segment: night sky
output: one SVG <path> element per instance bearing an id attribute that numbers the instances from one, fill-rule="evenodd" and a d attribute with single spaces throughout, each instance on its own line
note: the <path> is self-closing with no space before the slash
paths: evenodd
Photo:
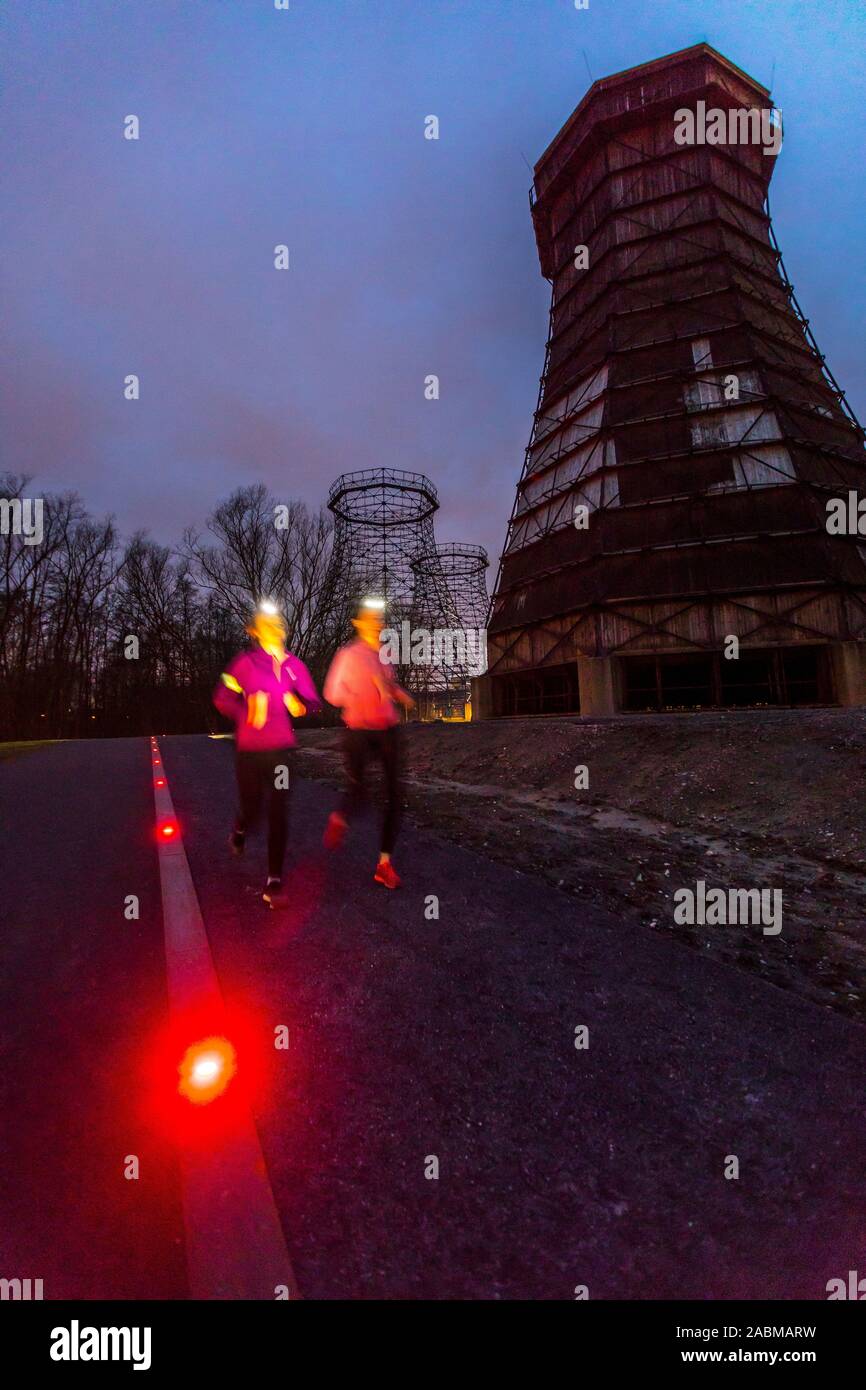
<path id="1" fill-rule="evenodd" d="M 171 544 L 237 485 L 262 480 L 282 499 L 298 496 L 317 506 L 339 472 L 379 465 L 424 470 L 440 488 L 439 539 L 481 542 L 495 556 L 501 550 L 542 370 L 549 291 L 539 272 L 527 200 L 530 168 L 594 79 L 705 40 L 772 89 L 785 121 L 785 142 L 770 192 L 775 229 L 804 311 L 855 411 L 866 416 L 863 247 L 866 7 L 853 0 L 592 0 L 586 12 L 570 0 L 293 0 L 287 14 L 265 0 L 9 0 L 2 12 L 3 316 L 5 359 L 3 468 L 34 475 L 32 491 L 75 488 L 95 514 L 114 513 L 124 535 L 142 527 Z M 441 377 L 441 400 L 425 402 L 422 383 L 429 372 Z M 140 374 L 142 398 L 124 401 L 123 377 Z M 424 118 L 434 113 L 442 124 L 438 142 L 423 139 Z M 290 271 L 272 268 L 276 243 L 290 246 Z M 124 117 L 140 118 L 140 141 L 123 139 Z"/>

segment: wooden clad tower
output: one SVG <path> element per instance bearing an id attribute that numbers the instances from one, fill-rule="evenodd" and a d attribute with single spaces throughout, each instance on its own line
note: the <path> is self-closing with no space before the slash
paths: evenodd
<path id="1" fill-rule="evenodd" d="M 550 327 L 538 405 L 494 594 L 489 629 L 489 671 L 476 694 L 477 713 L 502 714 L 830 702 L 866 703 L 866 535 L 828 532 L 827 499 L 866 495 L 863 434 L 811 336 L 788 280 L 772 230 L 766 196 L 779 145 L 776 114 L 755 141 L 757 122 L 736 114 L 771 110 L 771 94 L 716 51 L 703 44 L 596 82 L 535 167 L 532 210 L 542 272 L 552 285 Z M 691 133 L 682 111 L 695 113 Z"/>

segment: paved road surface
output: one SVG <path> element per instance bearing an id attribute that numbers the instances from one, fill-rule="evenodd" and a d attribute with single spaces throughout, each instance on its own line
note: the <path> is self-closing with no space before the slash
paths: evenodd
<path id="1" fill-rule="evenodd" d="M 0 1113 L 3 1119 L 0 1153 L 0 1277 L 43 1278 L 46 1297 L 184 1297 L 185 1279 L 175 1153 L 139 1103 L 142 1051 L 163 1024 L 166 1000 L 158 873 L 152 837 L 150 761 L 145 740 L 63 743 L 0 765 L 0 883 Z M 123 1160 L 128 1153 L 140 1156 L 142 1177 L 136 1183 L 123 1179 Z M 124 896 L 140 896 L 140 921 L 124 920 Z"/>
<path id="2" fill-rule="evenodd" d="M 269 1057 L 254 1106 L 262 1150 L 300 1289 L 305 1298 L 572 1298 L 579 1284 L 594 1298 L 824 1298 L 826 1281 L 863 1265 L 864 1029 L 624 921 L 606 918 L 539 882 L 407 826 L 396 857 L 407 886 L 393 895 L 371 883 L 375 823 L 362 823 L 339 855 L 327 856 L 319 844 L 332 793 L 313 783 L 297 782 L 293 805 L 291 904 L 282 914 L 260 907 L 262 845 L 251 842 L 246 860 L 231 861 L 224 847 L 233 795 L 230 743 L 190 737 L 161 740 L 165 766 L 222 990 L 230 1010 L 256 1022 Z M 178 1169 L 172 1141 L 137 1096 L 142 1059 L 164 1022 L 166 1004 L 149 755 L 144 739 L 62 744 L 0 766 L 3 817 L 2 1050 L 4 1275 L 44 1277 L 47 1296 L 183 1297 L 186 1293 Z M 142 1180 L 125 1182 L 121 1162 L 129 1152 L 142 1155 Z M 141 921 L 122 919 L 127 893 L 141 895 Z M 266 1045 L 280 1023 L 289 1028 L 288 1052 Z M 727 1155 L 739 1157 L 740 1179 L 724 1179 Z M 573 1046 L 578 1025 L 589 1026 L 589 1049 Z M 429 894 L 439 898 L 438 921 L 424 915 Z M 439 1180 L 424 1178 L 430 1155 L 439 1159 Z"/>

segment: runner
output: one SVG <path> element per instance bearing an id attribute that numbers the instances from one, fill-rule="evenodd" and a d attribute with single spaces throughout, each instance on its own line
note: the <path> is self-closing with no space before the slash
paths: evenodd
<path id="1" fill-rule="evenodd" d="M 309 710 L 321 708 L 321 702 L 307 668 L 299 659 L 285 650 L 286 624 L 274 603 L 262 602 L 247 629 L 256 646 L 238 655 L 221 677 L 212 698 L 218 710 L 236 723 L 236 765 L 239 807 L 229 844 L 233 854 L 243 855 L 247 831 L 258 821 L 263 793 L 267 793 L 268 817 L 268 878 L 261 898 L 271 908 L 285 904 L 282 876 L 287 833 L 290 771 L 295 738 L 290 717 L 300 718 Z"/>
<path id="2" fill-rule="evenodd" d="M 324 687 L 325 700 L 341 709 L 345 725 L 344 746 L 347 786 L 339 808 L 330 815 L 324 838 L 325 847 L 333 850 L 341 844 L 349 821 L 358 811 L 364 799 L 366 766 L 372 756 L 381 762 L 385 778 L 386 800 L 381 836 L 381 850 L 373 879 L 390 889 L 398 888 L 400 880 L 391 863 L 391 855 L 398 831 L 402 798 L 398 703 L 410 710 L 414 704 L 413 698 L 395 682 L 390 667 L 381 661 L 379 650 L 385 605 L 382 599 L 364 599 L 353 622 L 358 637 L 337 652 L 329 670 Z"/>

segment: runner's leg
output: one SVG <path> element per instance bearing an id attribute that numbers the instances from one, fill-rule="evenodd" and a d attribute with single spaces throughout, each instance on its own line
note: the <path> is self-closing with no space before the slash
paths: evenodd
<path id="1" fill-rule="evenodd" d="M 258 753 L 240 750 L 236 755 L 236 772 L 238 792 L 238 809 L 235 822 L 235 833 L 243 837 L 249 829 L 254 826 L 258 818 L 260 809 L 262 785 Z"/>
<path id="2" fill-rule="evenodd" d="M 370 737 L 368 731 L 361 729 L 347 729 L 344 733 L 344 760 L 346 779 L 346 785 L 337 813 L 347 823 L 356 816 L 360 809 L 365 797 L 365 778 L 366 766 L 370 751 Z"/>
<path id="3" fill-rule="evenodd" d="M 281 879 L 288 831 L 289 804 L 293 771 L 291 749 L 281 749 L 269 756 L 268 777 L 268 879 Z"/>
<path id="4" fill-rule="evenodd" d="M 381 732 L 378 738 L 378 751 L 383 767 L 385 786 L 385 805 L 382 829 L 381 852 L 390 856 L 396 841 L 402 813 L 402 788 L 400 732 L 397 725 Z"/>

